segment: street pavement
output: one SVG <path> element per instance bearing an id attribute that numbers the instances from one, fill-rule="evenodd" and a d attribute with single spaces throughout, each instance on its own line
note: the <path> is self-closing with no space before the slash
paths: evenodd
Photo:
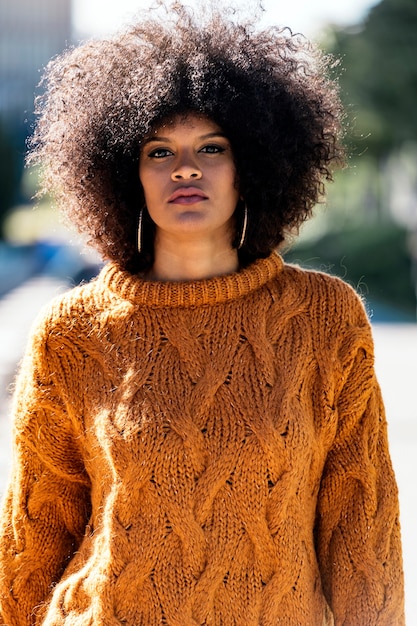
<path id="1" fill-rule="evenodd" d="M 390 449 L 399 487 L 406 587 L 406 610 L 408 626 L 417 626 L 417 519 L 417 338 L 417 324 L 373 324 L 376 358 L 376 369 L 385 402 L 389 426 Z M 0 498 L 5 491 L 11 464 L 11 427 L 9 411 L 10 401 L 10 389 L 18 362 L 21 357 L 33 319 L 44 304 L 67 287 L 65 283 L 49 278 L 35 278 L 0 300 Z"/>

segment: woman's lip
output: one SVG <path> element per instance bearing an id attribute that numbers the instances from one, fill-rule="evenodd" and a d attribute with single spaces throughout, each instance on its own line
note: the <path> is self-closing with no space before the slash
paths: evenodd
<path id="1" fill-rule="evenodd" d="M 168 199 L 168 203 L 177 203 L 190 204 L 204 200 L 208 197 L 199 189 L 195 187 L 183 187 L 177 189 Z"/>
<path id="2" fill-rule="evenodd" d="M 174 199 L 169 201 L 172 204 L 179 204 L 190 205 L 208 199 L 204 196 L 200 195 L 192 195 L 188 196 L 179 196 Z"/>

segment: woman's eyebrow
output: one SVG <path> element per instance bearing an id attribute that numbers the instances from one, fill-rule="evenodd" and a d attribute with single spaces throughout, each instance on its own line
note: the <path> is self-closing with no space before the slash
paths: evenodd
<path id="1" fill-rule="evenodd" d="M 221 137 L 225 139 L 229 139 L 228 138 L 223 132 L 219 131 L 218 132 L 214 132 L 206 134 L 199 138 L 203 140 L 216 137 Z"/>
<path id="2" fill-rule="evenodd" d="M 152 142 L 169 142 L 173 139 L 167 137 L 156 135 L 148 137 L 143 140 L 143 145 L 146 145 Z M 220 137 L 228 140 L 228 138 L 223 132 L 219 131 L 220 132 L 214 132 L 203 135 L 198 140 L 204 140 L 216 137 Z"/>
<path id="3" fill-rule="evenodd" d="M 145 145 L 151 142 L 169 142 L 170 140 L 169 138 L 160 136 L 150 136 L 152 137 L 145 138 L 143 141 L 143 145 Z"/>

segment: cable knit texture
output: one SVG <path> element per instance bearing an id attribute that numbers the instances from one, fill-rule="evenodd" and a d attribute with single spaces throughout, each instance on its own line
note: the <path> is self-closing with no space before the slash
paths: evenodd
<path id="1" fill-rule="evenodd" d="M 397 492 L 388 450 L 385 417 L 373 367 L 373 347 L 369 324 L 360 299 L 348 285 L 336 278 L 284 264 L 275 254 L 237 273 L 197 282 L 151 283 L 130 275 L 109 263 L 94 282 L 76 288 L 52 302 L 37 323 L 19 375 L 14 398 L 16 462 L 2 514 L 0 575 L 1 623 L 10 626 L 164 626 L 399 626 L 404 624 L 401 552 Z"/>

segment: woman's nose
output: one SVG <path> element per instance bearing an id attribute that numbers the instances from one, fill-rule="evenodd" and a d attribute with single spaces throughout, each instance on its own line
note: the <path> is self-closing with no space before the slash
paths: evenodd
<path id="1" fill-rule="evenodd" d="M 172 172 L 171 179 L 175 181 L 184 180 L 191 180 L 195 179 L 197 180 L 202 177 L 202 173 L 200 168 L 196 164 L 191 161 L 183 161 L 178 163 Z"/>

